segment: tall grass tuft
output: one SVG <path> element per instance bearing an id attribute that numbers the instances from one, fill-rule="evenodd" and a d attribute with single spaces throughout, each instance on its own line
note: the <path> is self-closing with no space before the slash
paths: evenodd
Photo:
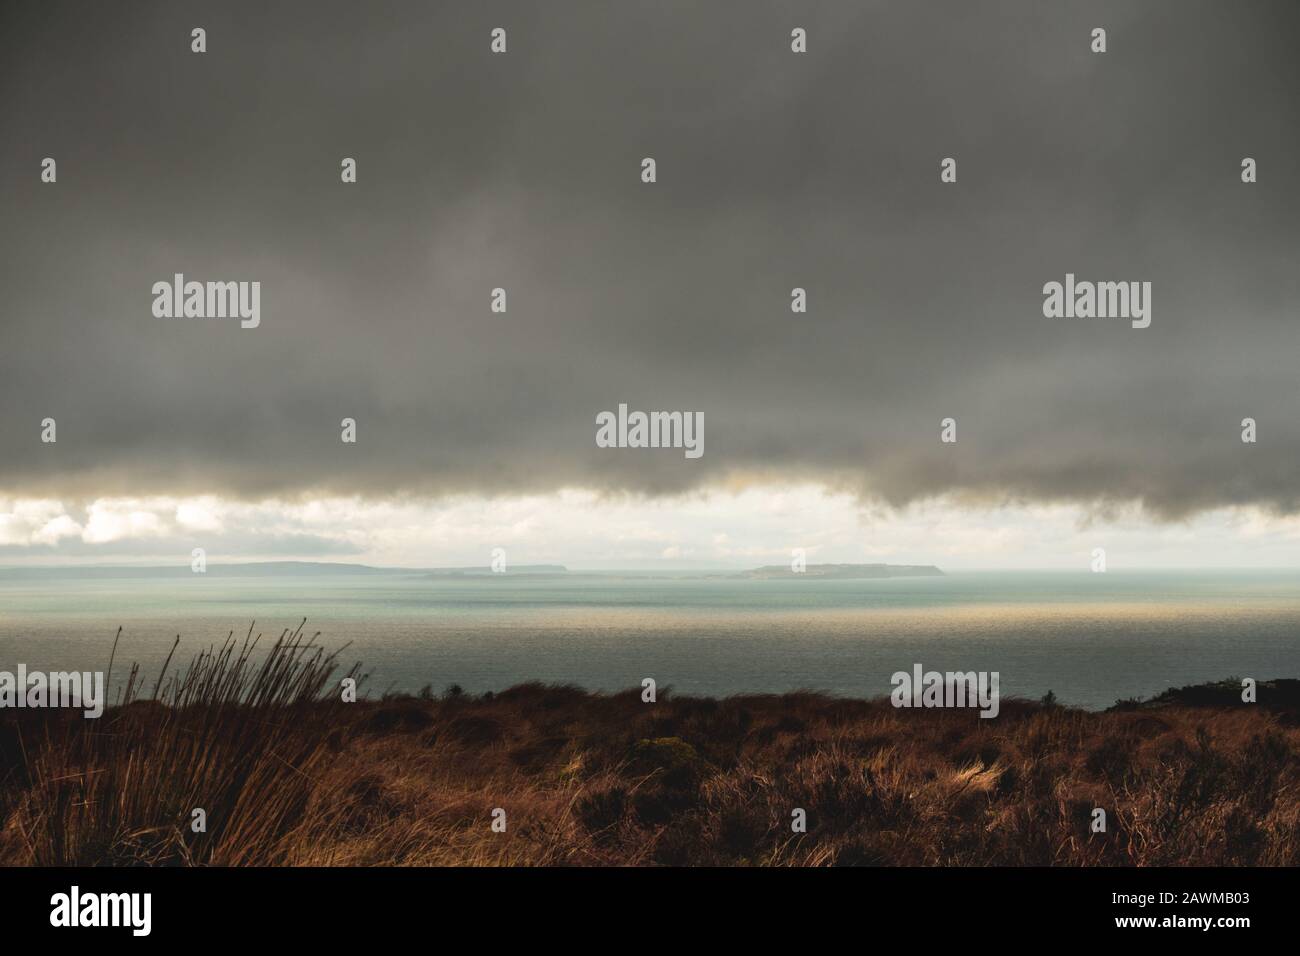
<path id="1" fill-rule="evenodd" d="M 73 715 L 51 715 L 17 725 L 19 765 L 9 773 L 25 791 L 12 809 L 10 826 L 16 830 L 28 863 L 39 865 L 277 864 L 303 839 L 304 811 L 324 769 L 329 748 L 326 730 L 344 707 L 337 696 L 324 696 L 343 649 L 329 654 L 303 635 L 303 625 L 284 633 L 260 656 L 252 628 L 242 642 L 233 637 L 196 655 L 183 671 L 171 673 L 171 654 L 145 698 L 145 679 L 133 665 L 119 700 L 99 721 Z M 345 675 L 360 680 L 358 665 Z"/>

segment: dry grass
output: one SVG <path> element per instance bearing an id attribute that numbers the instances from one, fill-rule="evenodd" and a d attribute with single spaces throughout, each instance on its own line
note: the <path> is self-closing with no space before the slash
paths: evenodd
<path id="1" fill-rule="evenodd" d="M 529 683 L 480 699 L 458 694 L 341 704 L 333 660 L 293 633 L 254 667 L 248 644 L 209 651 L 147 700 L 112 708 L 98 722 L 53 712 L 8 712 L 0 725 L 0 861 L 9 864 L 506 865 L 1300 865 L 1300 729 L 1293 706 L 1271 706 L 1263 685 L 1260 704 L 1228 706 L 1216 694 L 1177 693 L 1151 704 L 1095 713 L 1004 699 L 1000 717 L 983 721 L 972 711 L 896 711 L 885 701 L 842 700 L 811 693 L 714 699 L 661 695 L 657 704 L 642 703 L 637 691 L 607 696 Z M 1093 807 L 1107 810 L 1107 833 L 1089 832 Z M 207 812 L 207 832 L 194 833 L 189 823 L 195 806 Z M 807 811 L 807 833 L 791 832 L 793 809 Z M 491 831 L 492 809 L 507 812 L 506 833 Z"/>
<path id="2" fill-rule="evenodd" d="M 133 666 L 120 703 L 97 720 L 85 720 L 79 712 L 11 711 L 0 727 L 0 813 L 6 820 L 0 835 L 0 860 L 43 865 L 258 863 L 283 860 L 291 848 L 305 839 L 303 811 L 329 767 L 328 751 L 309 729 L 341 724 L 342 703 L 320 699 L 336 668 L 335 660 L 303 635 L 285 632 L 265 654 L 257 654 L 258 639 L 229 640 L 196 656 L 183 672 L 169 674 L 166 664 L 146 700 L 137 699 L 144 680 Z M 208 813 L 208 832 L 198 835 L 189 827 L 194 807 Z"/>

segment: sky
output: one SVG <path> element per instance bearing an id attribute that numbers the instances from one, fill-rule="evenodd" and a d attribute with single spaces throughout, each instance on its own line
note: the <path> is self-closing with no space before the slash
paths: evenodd
<path id="1" fill-rule="evenodd" d="M 798 546 L 814 560 L 934 563 L 944 567 L 1084 567 L 1098 545 L 1117 566 L 1293 566 L 1300 555 L 1300 403 L 1297 399 L 1300 107 L 1299 8 L 1293 2 L 993 3 L 566 2 L 3 4 L 0 18 L 0 564 L 188 561 L 193 546 L 230 561 L 293 558 L 413 565 L 486 564 L 491 547 L 507 547 L 516 563 L 558 562 L 577 567 L 713 567 L 781 563 Z M 1086 280 L 1151 282 L 1151 326 L 1139 330 L 1122 318 L 1045 318 L 1043 285 L 1070 274 Z M 702 413 L 705 453 L 596 446 L 596 415 L 619 407 Z M 193 280 L 260 282 L 260 322 L 154 316 L 152 286 L 179 273 Z M 807 289 L 807 313 L 791 312 L 792 288 Z M 357 160 L 357 182 L 340 182 L 342 158 Z M 1256 159 L 1258 182 L 1241 182 L 1242 158 Z M 807 53 L 790 51 L 793 28 L 807 30 Z M 57 159 L 57 182 L 41 182 L 43 158 Z M 191 52 L 192 28 L 206 29 L 206 53 Z M 489 49 L 494 27 L 507 30 L 505 54 Z M 490 311 L 492 289 L 507 290 L 507 311 Z M 940 182 L 945 157 L 956 159 L 957 182 Z M 357 442 L 340 441 L 342 419 L 355 419 Z M 1257 442 L 1240 441 L 1245 417 L 1257 421 Z M 641 182 L 643 158 L 656 159 L 656 182 Z M 1107 52 L 1091 52 L 1095 27 L 1106 29 Z M 939 441 L 947 417 L 956 419 L 956 443 Z M 45 418 L 57 421 L 57 442 L 41 441 Z"/>

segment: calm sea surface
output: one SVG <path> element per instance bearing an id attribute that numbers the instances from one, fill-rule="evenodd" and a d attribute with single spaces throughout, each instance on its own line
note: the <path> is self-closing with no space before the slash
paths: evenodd
<path id="1" fill-rule="evenodd" d="M 0 571 L 0 668 L 105 670 L 116 629 L 123 626 L 113 683 L 132 661 L 141 661 L 150 683 L 179 633 L 178 662 L 233 631 L 241 638 L 254 620 L 265 641 L 305 619 L 327 649 L 351 642 L 344 661 L 363 661 L 371 694 L 459 684 L 468 691 L 498 690 L 525 680 L 571 683 L 606 691 L 636 686 L 648 675 L 682 693 L 718 695 L 811 688 L 852 696 L 885 696 L 891 673 L 921 663 L 926 669 L 999 671 L 1003 696 L 1039 697 L 1052 689 L 1063 702 L 1102 708 L 1121 698 L 1153 695 L 1169 687 L 1235 676 L 1300 677 L 1300 572 L 1198 573 L 953 573 L 943 577 L 884 580 L 762 580 L 571 573 L 564 577 L 490 576 L 446 580 L 419 573 L 241 575 L 229 567 L 200 575 L 181 571 L 118 578 L 90 572 Z"/>

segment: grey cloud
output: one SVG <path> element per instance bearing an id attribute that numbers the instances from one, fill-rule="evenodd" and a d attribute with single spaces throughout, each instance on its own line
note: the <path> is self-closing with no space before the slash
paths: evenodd
<path id="1" fill-rule="evenodd" d="M 1140 501 L 1165 518 L 1233 502 L 1297 508 L 1297 153 L 1300 9 L 1288 0 L 1234 6 L 1211 2 L 1018 3 L 633 3 L 5 5 L 0 26 L 0 288 L 0 492 L 59 496 L 215 492 L 251 498 L 336 492 L 378 497 L 585 487 L 657 495 L 744 477 L 815 479 L 897 503 L 948 491 L 985 499 Z M 1065 276 L 1153 282 L 1153 325 L 1139 332 L 1120 320 L 1044 319 L 1041 286 Z M 262 325 L 152 317 L 150 285 L 172 276 L 262 281 Z M 595 415 L 624 401 L 632 408 L 703 411 L 706 454 L 596 449 Z M 938 444 L 940 418 L 958 418 L 958 445 Z M 488 53 L 491 27 L 509 29 L 510 53 Z M 791 287 L 808 288 L 810 314 L 789 313 Z M 789 53 L 789 30 L 808 28 L 810 53 Z M 1109 53 L 1088 52 L 1091 27 L 1109 29 Z M 58 158 L 59 184 L 38 183 L 39 161 Z M 341 157 L 357 157 L 360 182 L 339 183 Z M 658 159 L 659 183 L 639 184 L 641 157 Z M 942 157 L 958 158 L 958 184 L 938 183 Z M 509 313 L 488 312 L 492 287 L 508 288 Z M 208 54 L 188 52 L 193 25 L 208 29 Z M 1239 161 L 1258 159 L 1260 183 L 1240 184 Z M 1239 421 L 1258 419 L 1260 444 L 1241 444 Z M 57 418 L 59 443 L 40 444 L 39 421 Z M 358 420 L 359 444 L 339 442 L 341 418 Z"/>

